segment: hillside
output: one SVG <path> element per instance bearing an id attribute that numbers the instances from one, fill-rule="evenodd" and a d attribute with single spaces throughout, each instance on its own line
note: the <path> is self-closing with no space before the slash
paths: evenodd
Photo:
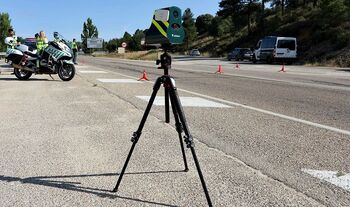
<path id="1" fill-rule="evenodd" d="M 235 31 L 231 31 L 226 33 L 220 37 L 211 37 L 208 32 L 199 36 L 196 41 L 192 44 L 192 48 L 199 48 L 202 52 L 206 52 L 213 56 L 225 56 L 231 50 L 236 47 L 254 47 L 258 40 L 264 36 L 288 36 L 297 37 L 298 41 L 298 52 L 300 63 L 327 65 L 335 65 L 343 67 L 350 67 L 350 30 L 349 7 L 339 8 L 335 5 L 330 4 L 326 6 L 320 6 L 316 7 L 309 5 L 302 7 L 287 9 L 283 16 L 273 9 L 267 11 L 265 17 L 264 28 L 253 22 L 251 26 L 251 32 L 249 35 L 247 26 Z"/>

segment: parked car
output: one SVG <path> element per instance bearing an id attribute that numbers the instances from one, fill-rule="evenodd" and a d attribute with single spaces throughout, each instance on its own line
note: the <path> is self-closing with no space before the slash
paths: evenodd
<path id="1" fill-rule="evenodd" d="M 251 50 L 252 49 L 246 48 L 235 48 L 235 49 L 231 51 L 228 55 L 228 59 L 229 61 L 234 60 L 238 61 L 241 60 L 248 59 L 246 60 L 251 60 L 253 53 Z"/>
<path id="2" fill-rule="evenodd" d="M 194 49 L 190 51 L 190 56 L 200 56 L 201 54 L 198 49 Z"/>
<path id="3" fill-rule="evenodd" d="M 284 37 L 268 36 L 258 41 L 258 42 L 255 48 L 252 59 L 254 64 L 258 61 L 265 61 L 269 63 L 276 62 L 281 62 L 290 63 L 294 62 L 297 58 L 297 39 L 294 37 Z"/>
<path id="4" fill-rule="evenodd" d="M 247 60 L 251 60 L 253 56 L 253 52 L 250 48 L 249 50 L 246 50 L 243 55 L 243 61 L 244 59 Z"/>

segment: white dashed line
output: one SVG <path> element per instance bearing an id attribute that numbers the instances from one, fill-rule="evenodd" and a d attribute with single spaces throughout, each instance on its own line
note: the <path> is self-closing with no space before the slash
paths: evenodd
<path id="1" fill-rule="evenodd" d="M 134 79 L 96 79 L 99 81 L 105 83 L 143 83 Z"/>
<path id="2" fill-rule="evenodd" d="M 104 74 L 108 73 L 104 71 L 92 70 L 83 70 L 79 71 L 79 73 L 88 74 Z"/>

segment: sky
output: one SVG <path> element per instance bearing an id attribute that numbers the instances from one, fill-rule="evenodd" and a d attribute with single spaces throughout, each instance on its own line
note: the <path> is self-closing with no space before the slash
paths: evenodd
<path id="1" fill-rule="evenodd" d="M 52 39 L 53 32 L 57 31 L 68 39 L 75 38 L 80 41 L 80 35 L 82 31 L 84 22 L 89 16 L 100 32 L 98 36 L 106 40 L 118 37 L 122 37 L 125 31 L 127 31 L 132 34 L 138 29 L 148 29 L 151 24 L 151 20 L 154 10 L 165 7 L 176 6 L 180 7 L 183 11 L 187 8 L 191 9 L 195 16 L 208 13 L 214 15 L 218 10 L 218 5 L 220 0 L 130 0 L 58 0 L 54 1 L 50 0 L 0 0 L 0 12 L 7 12 L 10 16 L 12 25 L 16 31 L 16 35 L 26 38 L 32 37 L 41 30 L 45 31 L 49 39 Z"/>

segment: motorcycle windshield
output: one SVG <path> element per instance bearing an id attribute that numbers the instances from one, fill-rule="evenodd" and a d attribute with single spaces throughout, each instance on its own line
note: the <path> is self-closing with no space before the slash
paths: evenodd
<path id="1" fill-rule="evenodd" d="M 69 42 L 64 36 L 57 32 L 54 32 L 54 37 L 55 39 L 59 39 L 60 41 L 64 43 L 71 49 L 71 44 Z"/>

